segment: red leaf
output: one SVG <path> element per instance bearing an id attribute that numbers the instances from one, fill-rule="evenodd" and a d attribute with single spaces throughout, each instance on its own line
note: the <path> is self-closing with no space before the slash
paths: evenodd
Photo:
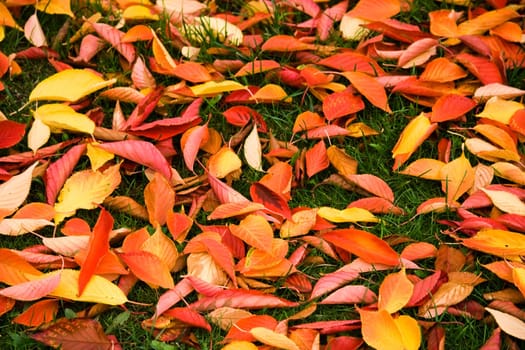
<path id="1" fill-rule="evenodd" d="M 251 185 L 250 190 L 250 195 L 253 201 L 257 203 L 263 204 L 269 211 L 279 214 L 288 219 L 291 219 L 291 211 L 286 201 L 283 197 L 266 186 L 258 182 L 256 182 Z"/>
<path id="2" fill-rule="evenodd" d="M 142 98 L 129 117 L 126 122 L 122 127 L 122 131 L 130 129 L 137 127 L 144 122 L 157 106 L 157 104 L 165 91 L 162 87 L 158 87 Z"/>
<path id="3" fill-rule="evenodd" d="M 8 148 L 15 145 L 21 141 L 25 133 L 25 124 L 19 123 L 9 120 L 0 120 L 0 149 Z"/>
<path id="4" fill-rule="evenodd" d="M 168 310 L 163 315 L 171 317 L 188 325 L 192 327 L 196 327 L 204 329 L 211 333 L 211 327 L 210 325 L 203 316 L 191 309 L 186 307 L 182 308 L 176 308 Z"/>
<path id="5" fill-rule="evenodd" d="M 174 136 L 181 134 L 190 128 L 199 124 L 202 120 L 198 114 L 185 114 L 180 117 L 169 118 L 157 120 L 149 123 L 145 123 L 133 128 L 129 129 L 128 133 L 139 136 L 143 136 L 160 141 L 172 138 Z"/>
<path id="6" fill-rule="evenodd" d="M 169 180 L 171 177 L 171 168 L 166 159 L 154 145 L 149 142 L 137 140 L 127 140 L 101 144 L 96 147 L 98 147 L 127 159 L 151 168 L 154 170 L 159 172 Z"/>
<path id="7" fill-rule="evenodd" d="M 358 112 L 364 109 L 365 105 L 362 99 L 359 95 L 355 95 L 350 92 L 345 90 L 346 91 L 336 92 L 331 94 L 326 97 L 323 101 L 322 108 L 323 106 L 323 114 L 327 120 L 332 120 L 354 113 Z"/>
<path id="8" fill-rule="evenodd" d="M 360 257 L 365 261 L 372 264 L 377 263 L 393 266 L 399 265 L 400 261 L 400 257 L 387 243 L 371 233 L 361 230 L 349 228 L 350 229 L 340 229 L 327 232 L 322 235 L 322 238 L 339 247 Z"/>
<path id="9" fill-rule="evenodd" d="M 83 294 L 84 289 L 91 278 L 104 255 L 109 252 L 109 235 L 113 227 L 114 220 L 110 213 L 103 208 L 102 208 L 90 238 L 87 255 L 80 269 L 78 281 L 78 290 L 79 296 Z"/>
<path id="10" fill-rule="evenodd" d="M 134 275 L 141 280 L 154 286 L 161 286 L 159 287 L 170 289 L 174 287 L 173 279 L 168 268 L 164 262 L 156 255 L 146 251 L 138 251 L 136 252 L 122 253 L 118 255 L 126 264 Z"/>
<path id="11" fill-rule="evenodd" d="M 253 119 L 258 125 L 259 131 L 263 132 L 267 132 L 267 127 L 262 116 L 256 111 L 246 106 L 234 106 L 230 108 L 223 112 L 223 114 L 228 122 L 229 123 L 236 126 L 242 127 L 246 125 Z"/>
<path id="12" fill-rule="evenodd" d="M 101 37 L 112 45 L 129 63 L 134 63 L 136 56 L 136 51 L 133 45 L 129 43 L 122 42 L 122 37 L 126 34 L 107 24 L 101 23 L 91 23 L 92 26 L 100 37 Z"/>
<path id="13" fill-rule="evenodd" d="M 73 147 L 58 160 L 52 164 L 47 168 L 43 178 L 46 186 L 46 193 L 47 203 L 53 205 L 60 190 L 67 179 L 73 171 L 80 158 L 84 153 L 86 149 L 86 144 L 81 144 Z"/>
<path id="14" fill-rule="evenodd" d="M 295 307 L 299 305 L 298 303 L 289 301 L 270 294 L 266 294 L 255 290 L 233 289 L 228 289 L 226 290 L 222 290 L 212 296 L 206 296 L 191 304 L 189 306 L 198 311 L 208 311 L 225 306 L 237 308 L 257 309 L 270 308 L 276 308 Z"/>
<path id="15" fill-rule="evenodd" d="M 430 296 L 442 283 L 446 281 L 446 273 L 441 271 L 437 271 L 429 276 L 415 283 L 414 286 L 412 295 L 406 306 L 407 307 L 419 306 L 425 303 L 427 296 Z"/>
<path id="16" fill-rule="evenodd" d="M 332 320 L 330 321 L 323 321 L 307 323 L 296 325 L 292 327 L 294 328 L 315 329 L 320 331 L 321 334 L 331 334 L 345 331 L 349 331 L 361 328 L 361 320 Z"/>
<path id="17" fill-rule="evenodd" d="M 329 167 L 330 163 L 328 158 L 325 144 L 323 140 L 314 145 L 311 149 L 307 150 L 305 155 L 306 167 L 306 171 L 309 178 L 321 171 Z"/>
<path id="18" fill-rule="evenodd" d="M 43 331 L 31 335 L 32 338 L 54 348 L 60 348 L 64 350 L 87 349 L 109 349 L 115 345 L 105 334 L 103 329 L 99 322 L 93 319 L 76 318 L 74 319 L 62 319 Z"/>
<path id="19" fill-rule="evenodd" d="M 490 337 L 479 350 L 500 350 L 501 348 L 501 330 L 499 327 L 495 329 Z"/>
<path id="20" fill-rule="evenodd" d="M 360 348 L 363 343 L 363 339 L 354 337 L 346 336 L 339 336 L 337 337 L 331 338 L 327 345 L 327 349 L 336 350 L 356 350 Z"/>

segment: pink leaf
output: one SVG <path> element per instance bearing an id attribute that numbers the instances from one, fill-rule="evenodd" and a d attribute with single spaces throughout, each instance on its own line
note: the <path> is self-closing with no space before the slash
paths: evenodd
<path id="1" fill-rule="evenodd" d="M 395 201 L 393 192 L 387 183 L 383 180 L 377 176 L 370 174 L 355 174 L 353 175 L 345 175 L 344 178 L 351 183 L 360 187 L 366 191 L 374 195 L 385 199 L 391 202 Z"/>
<path id="2" fill-rule="evenodd" d="M 133 45 L 129 43 L 122 42 L 122 37 L 126 34 L 107 24 L 101 23 L 91 23 L 92 27 L 94 28 L 98 35 L 111 44 L 129 63 L 134 63 L 136 56 L 136 51 Z"/>
<path id="3" fill-rule="evenodd" d="M 270 294 L 266 294 L 255 290 L 233 289 L 227 289 L 219 292 L 212 296 L 206 296 L 191 304 L 190 307 L 198 311 L 208 311 L 225 306 L 237 308 L 257 309 L 270 308 L 276 308 L 295 307 L 299 305 L 298 303 L 289 301 Z"/>
<path id="4" fill-rule="evenodd" d="M 154 170 L 159 172 L 169 180 L 171 177 L 171 169 L 170 165 L 166 159 L 154 145 L 149 142 L 138 140 L 127 140 L 101 144 L 96 147 L 98 147 L 122 157 L 151 168 Z"/>
<path id="5" fill-rule="evenodd" d="M 38 278 L 27 282 L 22 283 L 0 290 L 0 295 L 11 298 L 17 300 L 24 301 L 28 301 L 37 300 L 47 295 L 56 289 L 60 281 L 60 274 L 52 274 L 51 276 L 47 276 Z"/>
<path id="6" fill-rule="evenodd" d="M 186 166 L 189 170 L 193 171 L 193 166 L 198 152 L 200 147 L 205 141 L 209 136 L 207 124 L 204 124 L 193 129 L 187 138 L 185 143 L 183 147 L 183 155 Z"/>
<path id="7" fill-rule="evenodd" d="M 250 201 L 244 196 L 215 177 L 208 173 L 208 178 L 210 186 L 221 203 L 250 203 Z"/>
<path id="8" fill-rule="evenodd" d="M 347 265 L 334 272 L 326 274 L 320 278 L 315 285 L 311 294 L 310 299 L 311 300 L 320 296 L 326 293 L 330 292 L 359 277 L 359 273 L 355 270 L 348 267 Z"/>
<path id="9" fill-rule="evenodd" d="M 159 297 L 156 307 L 154 318 L 159 316 L 171 307 L 177 303 L 182 300 L 194 290 L 193 286 L 187 278 L 184 278 L 178 282 L 175 287 L 167 291 Z"/>
<path id="10" fill-rule="evenodd" d="M 377 295 L 373 291 L 366 287 L 361 285 L 351 285 L 340 288 L 325 298 L 319 303 L 324 305 L 329 304 L 358 304 L 356 303 L 370 304 L 377 301 Z"/>
<path id="11" fill-rule="evenodd" d="M 104 48 L 105 44 L 101 39 L 91 34 L 87 34 L 82 40 L 78 56 L 72 59 L 74 62 L 81 63 L 79 62 L 85 63 L 89 62 L 96 54 Z"/>
<path id="12" fill-rule="evenodd" d="M 44 175 L 44 182 L 46 186 L 46 195 L 48 204 L 54 204 L 57 196 L 64 183 L 73 171 L 80 158 L 84 153 L 86 149 L 86 144 L 81 144 L 73 147 L 68 151 L 58 160 L 48 167 Z"/>

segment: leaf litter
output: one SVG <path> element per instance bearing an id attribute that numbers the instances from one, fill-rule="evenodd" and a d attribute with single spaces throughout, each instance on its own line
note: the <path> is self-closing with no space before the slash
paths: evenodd
<path id="1" fill-rule="evenodd" d="M 57 72 L 40 81 L 28 95 L 33 118 L 27 125 L 0 114 L 0 234 L 7 236 L 36 235 L 41 243 L 19 250 L 2 248 L 0 266 L 0 310 L 5 314 L 17 304 L 30 307 L 11 321 L 40 329 L 30 337 L 52 347 L 65 349 L 122 347 L 114 336 L 107 335 L 94 316 L 105 310 L 99 306 L 131 303 L 127 296 L 139 281 L 157 291 L 158 301 L 143 308 L 150 317 L 141 324 L 146 332 L 153 329 L 159 341 L 177 340 L 196 347 L 193 329 L 226 331 L 226 348 L 252 349 L 270 346 L 284 349 L 359 348 L 363 343 L 378 349 L 418 349 L 424 340 L 431 349 L 440 348 L 446 333 L 437 316 L 447 312 L 477 319 L 490 315 L 498 326 L 484 347 L 502 348 L 501 332 L 507 334 L 506 343 L 518 347 L 517 339 L 523 339 L 523 312 L 515 305 L 525 301 L 525 271 L 521 261 L 525 253 L 524 167 L 520 147 L 525 135 L 523 90 L 510 85 L 506 70 L 522 68 L 525 58 L 520 21 L 523 6 L 502 1 L 490 1 L 481 8 L 459 0 L 447 1 L 455 7 L 428 12 L 428 22 L 417 25 L 399 20 L 415 5 L 410 1 L 264 1 L 241 1 L 235 11 L 195 0 L 180 0 L 160 4 L 119 2 L 101 4 L 105 14 L 121 20 L 117 24 L 105 23 L 103 15 L 90 8 L 90 18 L 74 16 L 69 1 L 52 1 L 23 22 L 18 9 L 27 2 L 0 3 L 0 40 L 11 31 L 22 30 L 31 48 L 16 52 L 0 52 L 0 93 L 8 92 L 13 79 L 24 72 L 18 62 L 24 59 L 47 59 Z M 417 216 L 447 211 L 456 219 L 443 221 L 445 239 L 466 249 L 413 241 L 400 253 L 395 240 L 366 231 L 374 224 L 386 225 L 382 215 L 405 215 L 388 183 L 377 174 L 359 172 L 359 162 L 345 151 L 340 140 L 382 135 L 358 117 L 364 108 L 391 115 L 390 97 L 394 94 L 418 104 L 424 111 L 408 118 L 392 151 L 392 173 L 435 181 L 441 195 L 415 204 Z M 294 191 L 313 176 L 362 196 L 345 207 L 293 207 Z M 294 141 L 278 140 L 268 128 L 271 122 L 254 108 L 261 104 L 300 104 L 296 91 L 316 100 L 315 112 L 305 109 L 293 117 Z M 487 279 L 463 269 L 468 258 L 464 252 L 493 256 L 485 267 L 505 281 L 508 292 L 486 293 L 487 308 L 470 298 L 476 287 Z M 77 51 L 64 58 L 49 46 L 51 39 L 39 21 L 40 14 L 65 15 L 80 28 L 68 41 Z M 419 148 L 443 129 L 462 136 L 462 154 L 451 159 L 449 139 L 441 137 L 436 158 L 414 159 Z M 301 319 L 317 312 L 316 304 L 355 305 L 353 319 L 336 319 L 309 323 Z M 149 184 L 138 198 L 112 195 L 126 176 L 143 172 Z M 304 266 L 325 262 L 315 251 L 322 252 L 343 267 L 317 278 L 308 274 Z M 57 318 L 59 300 L 95 303 L 73 318 Z M 104 49 L 114 50 L 119 70 L 116 74 L 97 70 L 98 54 Z M 233 188 L 243 172 L 255 170 L 261 178 L 252 183 L 247 197 Z M 276 308 L 300 309 L 298 316 L 280 319 L 247 311 Z M 47 203 L 29 202 L 30 188 L 37 177 L 43 177 Z M 143 227 L 120 227 L 106 208 L 143 220 Z M 361 282 L 370 271 L 387 271 L 376 293 Z M 286 14 L 287 33 L 267 35 L 278 13 Z M 107 99 L 116 105 L 112 116 L 96 107 L 96 99 Z M 219 106 L 221 116 L 201 115 L 203 102 Z M 219 117 L 236 133 L 229 139 L 214 126 Z M 100 215 L 92 230 L 82 216 L 87 209 Z M 159 33 L 153 24 L 165 15 L 165 33 Z M 172 105 L 187 106 L 178 116 L 167 112 Z M 433 268 L 426 272 L 416 263 L 435 260 Z M 68 142 L 56 143 L 52 134 L 69 134 Z M 136 105 L 128 116 L 119 105 L 123 103 Z M 475 126 L 466 128 L 465 120 L 475 115 Z M 201 211 L 210 222 L 196 222 Z M 54 227 L 53 237 L 46 236 L 45 227 Z M 357 44 L 355 49 L 339 45 L 343 42 Z M 192 294 L 200 297 L 189 303 Z"/>

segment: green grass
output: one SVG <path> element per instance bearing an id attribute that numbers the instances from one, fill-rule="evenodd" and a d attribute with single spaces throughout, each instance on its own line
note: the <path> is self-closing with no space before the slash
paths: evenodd
<path id="1" fill-rule="evenodd" d="M 405 216 L 383 215 L 379 224 L 364 226 L 366 230 L 384 238 L 395 235 L 405 236 L 413 240 L 437 244 L 441 241 L 450 242 L 440 232 L 447 228 L 436 221 L 443 219 L 455 219 L 454 213 L 416 215 L 416 207 L 425 200 L 443 195 L 438 182 L 404 176 L 392 171 L 391 151 L 409 119 L 428 109 L 417 105 L 397 95 L 391 95 L 389 100 L 393 113 L 389 115 L 368 104 L 365 109 L 357 114 L 357 119 L 380 131 L 380 135 L 363 138 L 334 138 L 329 142 L 343 149 L 359 162 L 358 173 L 377 175 L 389 184 L 395 195 L 395 204 L 406 211 Z M 129 296 L 129 300 L 150 304 L 146 306 L 134 304 L 126 305 L 126 310 L 115 306 L 97 317 L 107 332 L 115 335 L 124 348 L 183 349 L 192 347 L 178 342 L 160 343 L 152 331 L 142 328 L 140 323 L 153 315 L 153 307 L 162 291 L 152 289 L 140 281 Z M 0 110 L 11 119 L 30 124 L 32 119 L 31 111 L 35 106 L 25 104 L 32 89 L 40 81 L 52 74 L 54 70 L 46 60 L 35 61 L 17 60 L 24 72 L 19 76 L 2 78 L 7 90 L 0 94 Z M 269 127 L 278 139 L 292 142 L 300 148 L 309 148 L 316 140 L 305 140 L 291 133 L 295 117 L 302 112 L 319 108 L 319 103 L 310 92 L 284 87 L 295 100 L 292 104 L 271 104 L 249 105 L 263 116 Z M 334 171 L 330 168 L 309 179 L 305 178 L 302 185 L 293 189 L 292 207 L 307 206 L 311 207 L 328 206 L 342 209 L 352 201 L 363 197 L 359 194 L 347 191 L 334 185 L 321 183 Z M 494 325 L 462 317 L 445 314 L 435 319 L 446 329 L 446 348 L 479 348 L 490 336 Z M 26 308 L 26 304 L 18 303 L 13 310 L 0 317 L 0 349 L 41 349 L 45 347 L 28 338 L 32 331 L 9 321 Z M 218 97 L 207 99 L 200 110 L 205 119 L 211 116 L 210 126 L 220 131 L 226 141 L 238 130 L 225 122 L 221 113 L 229 107 Z M 413 10 L 399 15 L 398 19 L 408 23 L 421 24 L 428 22 L 427 12 L 440 8 L 454 8 L 449 4 L 427 0 L 415 0 Z M 359 317 L 354 307 L 346 305 L 319 306 L 317 312 L 300 322 L 309 322 L 339 319 L 355 319 Z M 342 262 L 336 261 L 314 248 L 310 254 L 318 259 L 315 264 L 304 263 L 299 269 L 315 279 L 342 266 Z M 115 195 L 127 195 L 143 204 L 143 191 L 147 181 L 143 174 L 123 176 L 123 181 Z M 289 34 L 293 32 L 285 24 L 289 22 L 288 13 L 278 11 L 273 14 L 273 25 L 258 24 L 265 39 L 277 34 Z M 118 55 L 113 49 L 105 49 L 95 57 L 98 72 L 121 73 Z M 218 58 L 241 59 L 247 62 L 253 59 L 275 59 L 283 65 L 294 65 L 294 55 L 255 52 L 253 57 L 246 57 L 232 48 L 229 56 Z M 8 28 L 1 49 L 7 55 L 30 46 L 20 32 Z M 225 333 L 214 327 L 211 334 L 197 329 L 194 333 L 202 349 L 217 349 Z M 40 243 L 39 238 L 33 235 L 10 237 L 0 235 L 0 247 L 19 249 Z M 243 167 L 242 177 L 231 186 L 248 197 L 251 183 L 261 178 L 262 173 Z M 67 18 L 39 13 L 39 17 L 50 42 Z M 139 228 L 145 226 L 147 222 L 114 211 L 115 227 Z M 434 135 L 410 158 L 436 158 L 438 137 Z M 224 47 L 210 31 L 199 56 L 201 62 L 212 63 L 217 57 L 206 52 L 207 48 Z M 354 283 L 365 284 L 377 293 L 380 285 L 387 272 L 366 273 Z M 485 305 L 482 293 L 502 288 L 502 283 L 495 277 L 477 288 L 471 298 Z M 461 139 L 443 129 L 438 130 L 437 135 L 453 140 L 452 160 L 461 154 Z M 261 310 L 256 313 L 273 315 L 277 320 L 283 320 L 302 308 L 280 309 Z M 45 201 L 43 183 L 38 180 L 34 182 L 28 201 Z M 515 69 L 508 72 L 509 84 L 523 88 L 524 69 Z M 269 82 L 263 73 L 257 76 L 238 79 L 243 84 L 262 85 Z M 79 311 L 89 305 L 63 302 L 58 318 L 65 316 L 67 310 Z M 93 105 L 104 107 L 107 120 L 111 118 L 114 102 L 96 98 Z M 243 1 L 228 1 L 220 7 L 238 14 Z M 476 255 L 470 267 L 472 272 L 488 274 L 482 267 Z M 350 47 L 356 44 L 343 41 L 335 32 L 330 38 L 336 45 Z M 156 76 L 158 83 L 167 85 L 177 83 L 177 78 Z M 297 294 L 283 288 L 276 293 L 291 300 L 297 299 Z M 184 176 L 191 175 L 184 167 L 180 156 L 173 164 Z M 63 58 L 74 54 L 68 45 L 62 45 L 57 49 Z M 79 215 L 92 224 L 96 221 L 95 213 L 80 211 Z M 34 11 L 28 7 L 23 9 L 17 23 L 22 23 Z M 151 24 L 164 39 L 165 22 Z M 179 115 L 183 106 L 168 106 L 169 114 Z M 141 53 L 149 56 L 151 50 L 146 44 L 139 44 Z M 166 46 L 175 59 L 180 57 L 174 46 Z M 70 37 L 79 26 L 75 21 L 65 37 Z M 25 140 L 14 149 L 20 151 L 28 151 Z M 422 267 L 432 269 L 434 260 L 421 262 Z M 54 135 L 52 142 L 62 141 L 63 135 Z M 415 316 L 417 310 L 405 310 L 401 312 Z M 51 228 L 38 233 L 48 236 L 52 234 Z M 198 215 L 199 223 L 205 223 L 205 214 Z M 86 168 L 88 162 L 82 161 L 77 170 Z M 123 106 L 128 115 L 133 106 Z M 300 243 L 292 240 L 290 246 L 297 247 Z M 83 15 L 92 13 L 89 9 L 83 9 Z M 299 15 L 295 19 L 307 20 L 305 16 Z M 359 330 L 348 334 L 360 336 Z M 0 156 L 6 155 L 8 151 L 2 150 Z M 180 150 L 177 137 L 176 147 Z"/>

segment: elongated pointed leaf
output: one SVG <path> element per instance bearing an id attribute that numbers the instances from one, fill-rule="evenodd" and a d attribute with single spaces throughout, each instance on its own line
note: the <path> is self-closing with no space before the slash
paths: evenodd
<path id="1" fill-rule="evenodd" d="M 372 77 L 367 74 L 359 72 L 343 72 L 344 76 L 349 80 L 353 87 L 359 91 L 370 103 L 388 113 L 392 112 L 389 106 L 385 90 L 383 86 L 376 80 Z"/>
<path id="2" fill-rule="evenodd" d="M 91 71 L 78 69 L 69 69 L 55 74 L 40 82 L 32 91 L 29 97 L 30 101 L 50 100 L 74 102 L 98 90 L 114 84 L 117 79 L 105 80 Z"/>
<path id="3" fill-rule="evenodd" d="M 10 214 L 24 202 L 29 193 L 31 185 L 33 171 L 39 163 L 36 162 L 20 174 L 12 177 L 7 181 L 1 184 L 0 185 L 0 212 L 1 216 Z"/>
<path id="4" fill-rule="evenodd" d="M 211 296 L 204 297 L 189 306 L 198 311 L 206 311 L 215 309 L 226 305 L 231 307 L 252 309 L 275 308 L 280 308 L 293 307 L 298 305 L 298 303 L 289 301 L 270 294 L 266 294 L 255 290 L 231 289 L 223 290 Z"/>

